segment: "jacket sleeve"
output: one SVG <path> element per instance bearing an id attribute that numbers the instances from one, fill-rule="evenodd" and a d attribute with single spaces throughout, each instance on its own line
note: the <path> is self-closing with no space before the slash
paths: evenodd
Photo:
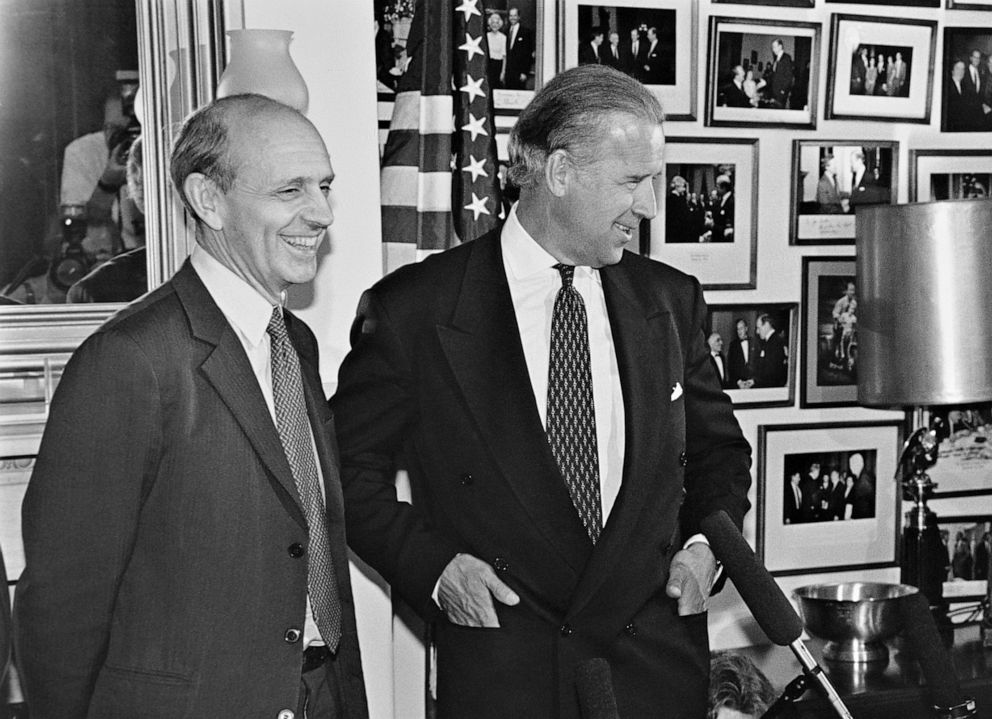
<path id="1" fill-rule="evenodd" d="M 32 716 L 37 719 L 73 719 L 85 717 L 107 650 L 115 601 L 138 529 L 145 478 L 151 475 L 160 439 L 160 403 L 157 379 L 146 356 L 132 340 L 118 332 L 102 332 L 87 340 L 69 362 L 57 390 L 22 509 L 26 567 L 17 587 L 14 612 L 18 664 Z"/>
<path id="2" fill-rule="evenodd" d="M 371 289 L 362 297 L 351 335 L 352 349 L 340 367 L 337 389 L 330 402 L 335 418 L 340 454 L 348 542 L 361 558 L 373 566 L 410 605 L 426 617 L 437 611 L 431 596 L 436 581 L 447 564 L 460 549 L 428 523 L 424 516 L 408 503 L 398 501 L 395 485 L 396 470 L 403 468 L 402 455 L 419 423 L 431 420 L 418 414 L 416 382 L 408 351 L 387 311 Z"/>
<path id="3" fill-rule="evenodd" d="M 685 376 L 686 416 L 686 458 L 685 481 L 686 497 L 681 516 L 682 531 L 686 537 L 698 533 L 700 520 L 714 512 L 724 509 L 739 529 L 750 506 L 747 496 L 750 485 L 751 448 L 742 433 L 734 415 L 731 401 L 722 390 L 716 372 L 708 358 L 709 354 L 704 333 L 707 310 L 699 282 L 694 280 L 691 320 L 686 338 Z"/>

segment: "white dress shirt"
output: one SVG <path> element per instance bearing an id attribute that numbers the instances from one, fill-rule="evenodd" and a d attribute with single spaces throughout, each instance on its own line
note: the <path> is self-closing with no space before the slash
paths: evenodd
<path id="1" fill-rule="evenodd" d="M 503 261 L 529 375 L 541 421 L 546 425 L 551 326 L 555 297 L 562 284 L 560 273 L 552 267 L 558 262 L 532 238 L 519 222 L 514 204 L 502 229 L 501 238 Z M 587 267 L 576 267 L 572 283 L 585 302 L 588 323 L 591 367 L 601 489 L 602 517 L 605 525 L 619 493 L 623 470 L 625 439 L 625 416 L 617 360 L 599 270 Z"/>
<path id="2" fill-rule="evenodd" d="M 197 244 L 191 254 L 191 264 L 243 346 L 274 423 L 276 419 L 272 381 L 271 342 L 267 329 L 272 314 L 273 306 L 265 297 Z M 308 592 L 304 630 L 304 645 L 323 643 L 314 619 Z M 320 463 L 316 461 L 320 490 L 324 494 L 323 479 Z M 314 454 L 316 459 L 316 448 L 314 444 Z"/>

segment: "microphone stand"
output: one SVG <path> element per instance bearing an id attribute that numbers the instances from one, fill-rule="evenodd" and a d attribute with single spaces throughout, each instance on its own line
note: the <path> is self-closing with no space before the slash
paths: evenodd
<path id="1" fill-rule="evenodd" d="M 854 719 L 839 695 L 827 678 L 822 669 L 815 660 L 801 640 L 797 639 L 788 645 L 803 667 L 805 675 L 815 680 L 841 719 Z"/>
<path id="2" fill-rule="evenodd" d="M 792 717 L 795 712 L 794 704 L 804 695 L 808 687 L 808 679 L 806 673 L 801 673 L 786 686 L 781 695 L 768 709 L 762 716 L 761 719 L 773 719 L 776 717 L 787 716 Z"/>

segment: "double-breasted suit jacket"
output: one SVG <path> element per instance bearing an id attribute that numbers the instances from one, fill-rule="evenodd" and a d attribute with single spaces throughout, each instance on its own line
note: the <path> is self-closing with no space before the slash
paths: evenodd
<path id="1" fill-rule="evenodd" d="M 609 660 L 622 716 L 703 717 L 709 660 L 705 615 L 681 617 L 664 590 L 672 556 L 707 514 L 722 508 L 739 524 L 748 508 L 749 451 L 711 364 L 702 329 L 706 314 L 699 283 L 674 269 L 631 253 L 601 273 L 618 363 L 625 411 L 626 447 L 621 491 L 595 548 L 583 528 L 548 445 L 530 381 L 505 274 L 498 231 L 388 275 L 363 296 L 353 332 L 353 349 L 341 366 L 338 389 L 331 401 L 338 423 L 349 542 L 411 604 L 429 617 L 436 609 L 430 595 L 437 579 L 456 552 L 468 552 L 488 562 L 522 598 L 517 607 L 497 606 L 499 629 L 463 628 L 440 618 L 437 628 L 439 716 L 446 717 L 578 717 L 574 672 L 581 661 L 600 656 Z M 410 472 L 414 506 L 395 502 L 392 474 L 398 457 Z"/>
<path id="2" fill-rule="evenodd" d="M 18 586 L 16 602 L 18 656 L 33 717 L 41 719 L 111 718 L 254 717 L 273 719 L 283 709 L 295 710 L 300 683 L 307 590 L 307 529 L 290 468 L 278 434 L 242 344 L 188 261 L 172 280 L 113 317 L 81 346 L 68 364 L 57 392 L 22 512 L 27 566 Z M 319 381 L 315 338 L 305 325 L 286 312 L 287 329 L 299 355 L 309 417 L 324 482 L 331 546 L 343 611 L 343 633 L 336 663 L 348 717 L 367 717 L 349 574 L 333 424 Z"/>

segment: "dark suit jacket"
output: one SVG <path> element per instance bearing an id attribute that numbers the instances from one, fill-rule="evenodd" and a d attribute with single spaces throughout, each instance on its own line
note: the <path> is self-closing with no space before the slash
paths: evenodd
<path id="1" fill-rule="evenodd" d="M 628 74 L 636 78 L 641 79 L 643 75 L 643 70 L 644 60 L 649 44 L 645 39 L 639 40 L 636 55 L 633 51 L 633 43 L 629 38 L 620 42 L 621 56 L 621 69 Z"/>
<path id="2" fill-rule="evenodd" d="M 761 344 L 758 355 L 755 359 L 754 370 L 755 387 L 780 387 L 786 384 L 788 376 L 787 361 L 784 342 L 781 333 L 777 331 Z"/>
<path id="3" fill-rule="evenodd" d="M 722 376 L 720 372 L 719 366 L 714 355 L 710 352 L 710 361 L 714 368 L 721 382 L 721 386 L 726 389 L 731 387 L 729 380 L 729 367 L 725 356 L 721 352 L 720 359 L 723 369 Z"/>
<path id="4" fill-rule="evenodd" d="M 188 261 L 172 280 L 113 317 L 75 352 L 59 385 L 22 510 L 27 566 L 17 587 L 15 617 L 18 663 L 33 719 L 225 717 L 274 718 L 284 707 L 295 711 L 304 646 L 288 631 L 304 627 L 307 562 L 292 548 L 307 545 L 307 530 L 291 471 L 270 413 L 239 340 Z M 332 551 L 344 613 L 343 635 L 336 662 L 348 717 L 367 717 L 344 534 L 344 522 L 332 418 L 323 398 L 314 337 L 303 323 L 286 313 L 287 328 L 300 357 L 308 411 L 324 481 Z"/>
<path id="5" fill-rule="evenodd" d="M 750 337 L 748 347 L 748 357 L 745 357 L 740 339 L 736 338 L 731 342 L 728 356 L 730 381 L 733 387 L 737 388 L 737 381 L 750 379 L 753 377 L 754 361 L 757 354 L 757 338 Z"/>
<path id="6" fill-rule="evenodd" d="M 605 43 L 596 48 L 591 42 L 582 42 L 579 47 L 579 64 L 602 64 Z"/>
<path id="7" fill-rule="evenodd" d="M 741 108 L 750 108 L 751 104 L 750 99 L 741 87 L 739 87 L 732 81 L 721 87 L 718 98 L 717 105 L 722 106 Z"/>
<path id="8" fill-rule="evenodd" d="M 2 551 L 0 551 L 0 684 L 2 684 L 9 666 L 12 633 L 8 582 Z"/>
<path id="9" fill-rule="evenodd" d="M 616 49 L 617 55 L 614 57 L 614 47 L 608 42 L 604 42 L 600 49 L 604 64 L 606 64 L 617 69 L 622 69 L 622 62 L 621 55 L 619 44 Z"/>
<path id="10" fill-rule="evenodd" d="M 984 129 L 981 106 L 981 101 L 974 88 L 966 72 L 965 78 L 961 82 L 961 91 L 952 79 L 947 79 L 945 87 L 946 108 L 945 119 L 945 130 L 950 131 L 980 131 Z"/>
<path id="11" fill-rule="evenodd" d="M 803 495 L 802 490 L 799 486 L 799 500 L 797 502 L 791 481 L 786 484 L 783 494 L 784 508 L 784 517 L 787 523 L 794 524 L 801 523 L 807 520 L 803 513 Z"/>
<path id="12" fill-rule="evenodd" d="M 731 193 L 724 202 L 722 198 L 720 202 L 713 206 L 713 221 L 712 242 L 733 242 L 733 235 L 726 235 L 726 229 L 734 227 L 734 218 L 735 206 L 733 193 Z"/>
<path id="13" fill-rule="evenodd" d="M 147 274 L 147 259 L 146 248 L 142 246 L 120 254 L 99 266 L 71 286 L 67 294 L 67 302 L 72 303 L 101 302 L 130 302 L 148 291 Z"/>
<path id="14" fill-rule="evenodd" d="M 769 99 L 774 103 L 776 107 L 787 108 L 790 95 L 795 81 L 793 61 L 789 53 L 783 53 L 774 66 L 770 77 L 766 78 L 768 85 Z"/>
<path id="15" fill-rule="evenodd" d="M 819 213 L 824 214 L 840 214 L 844 211 L 841 204 L 840 195 L 835 180 L 825 173 L 820 176 L 817 187 L 816 199 Z"/>
<path id="16" fill-rule="evenodd" d="M 851 206 L 879 204 L 890 202 L 891 196 L 888 188 L 880 185 L 875 182 L 870 170 L 866 169 L 861 178 L 855 182 L 852 178 L 852 191 L 850 201 Z"/>
<path id="17" fill-rule="evenodd" d="M 601 273 L 620 373 L 626 420 L 626 451 L 621 491 L 598 543 L 593 547 L 573 506 L 549 446 L 533 394 L 502 261 L 498 230 L 388 275 L 363 296 L 353 334 L 353 348 L 342 365 L 332 404 L 338 423 L 350 545 L 414 607 L 429 617 L 435 610 L 430 594 L 441 572 L 457 552 L 469 552 L 491 563 L 523 599 L 518 607 L 497 606 L 500 629 L 465 629 L 440 619 L 437 628 L 439 717 L 572 719 L 578 717 L 574 672 L 582 660 L 604 656 L 610 664 L 622 716 L 652 716 L 663 706 L 668 719 L 704 716 L 709 659 L 704 615 L 680 618 L 664 590 L 671 558 L 707 514 L 724 508 L 738 525 L 747 509 L 749 450 L 714 373 L 703 334 L 706 311 L 698 281 L 632 252 Z M 410 474 L 414 507 L 394 501 L 393 471 L 400 453 Z"/>
<path id="18" fill-rule="evenodd" d="M 647 84 L 661 84 L 665 82 L 666 76 L 671 73 L 666 72 L 665 64 L 665 60 L 662 55 L 662 45 L 660 41 L 656 43 L 653 49 L 651 47 L 651 42 L 647 41 L 648 48 L 644 58 L 643 64 L 646 68 L 644 71 L 643 81 Z"/>
<path id="19" fill-rule="evenodd" d="M 505 73 L 505 86 L 509 89 L 524 89 L 526 81 L 520 79 L 520 75 L 528 75 L 533 63 L 534 41 L 530 31 L 518 24 L 518 29 L 512 45 L 510 43 L 510 29 L 507 27 L 507 49 Z"/>
<path id="20" fill-rule="evenodd" d="M 867 66 L 859 53 L 856 53 L 852 59 L 851 79 L 850 86 L 850 94 L 855 95 L 861 95 L 866 94 Z"/>

